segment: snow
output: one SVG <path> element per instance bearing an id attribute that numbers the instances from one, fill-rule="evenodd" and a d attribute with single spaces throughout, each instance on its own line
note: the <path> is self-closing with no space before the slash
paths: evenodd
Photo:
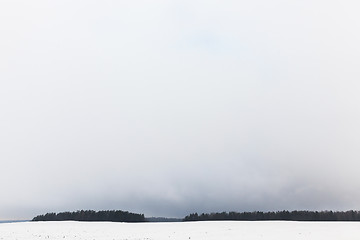
<path id="1" fill-rule="evenodd" d="M 305 239 L 309 240 L 316 239 L 337 240 L 341 239 L 346 240 L 359 239 L 360 233 L 360 222 L 302 222 L 268 221 L 255 222 L 237 221 L 201 222 L 156 223 L 122 223 L 100 222 L 79 222 L 68 221 L 64 222 L 34 222 L 6 223 L 0 224 L 0 240 L 18 240 L 51 239 L 74 240 L 163 240 L 183 240 L 187 239 L 196 240 L 220 240 L 237 239 L 256 240 L 260 239 L 273 240 L 291 239 L 292 240 Z"/>

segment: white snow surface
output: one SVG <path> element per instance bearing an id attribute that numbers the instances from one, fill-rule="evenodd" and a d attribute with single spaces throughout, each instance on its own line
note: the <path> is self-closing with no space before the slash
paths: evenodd
<path id="1" fill-rule="evenodd" d="M 314 239 L 335 240 L 343 240 L 360 239 L 360 222 L 298 222 L 276 221 L 262 221 L 258 222 L 236 221 L 191 222 L 167 223 L 124 223 L 102 222 L 81 222 L 68 221 L 64 222 L 38 222 L 8 223 L 0 224 L 0 240 L 30 240 L 37 239 L 100 240 L 182 240 L 188 239 L 195 240 L 219 240 L 236 239 L 256 240 L 260 239 L 275 240 L 290 239 L 288 240 L 305 239 L 310 240 Z"/>

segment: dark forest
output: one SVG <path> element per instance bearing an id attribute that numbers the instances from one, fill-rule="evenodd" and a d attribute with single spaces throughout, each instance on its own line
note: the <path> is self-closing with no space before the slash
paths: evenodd
<path id="1" fill-rule="evenodd" d="M 47 213 L 43 215 L 39 215 L 33 218 L 32 221 L 65 221 L 69 220 L 80 221 L 100 221 L 123 222 L 146 222 L 144 214 L 131 213 L 126 211 L 117 210 L 107 211 L 80 210 L 82 211 L 71 212 L 51 213 Z"/>
<path id="2" fill-rule="evenodd" d="M 211 221 L 224 220 L 251 221 L 274 220 L 301 221 L 360 221 L 360 211 L 354 211 L 349 211 L 288 211 L 266 212 L 255 211 L 253 212 L 232 212 L 210 213 L 204 213 L 200 214 L 196 213 L 192 213 L 184 218 L 184 221 Z"/>

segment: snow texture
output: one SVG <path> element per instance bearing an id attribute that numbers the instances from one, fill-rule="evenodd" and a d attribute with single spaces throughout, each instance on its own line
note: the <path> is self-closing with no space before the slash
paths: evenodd
<path id="1" fill-rule="evenodd" d="M 344 240 L 359 239 L 360 233 L 360 222 L 297 222 L 275 221 L 249 222 L 241 221 L 233 222 L 229 221 L 213 222 L 191 222 L 169 223 L 122 223 L 100 222 L 76 222 L 69 221 L 65 222 L 40 222 L 8 223 L 0 224 L 0 240 L 36 240 L 40 239 L 97 240 L 183 240 L 187 239 L 196 240 L 216 240 L 239 239 L 256 240 L 260 239 L 275 240 L 289 239 L 294 240 L 300 239 L 315 240 L 323 239 L 330 240 Z"/>

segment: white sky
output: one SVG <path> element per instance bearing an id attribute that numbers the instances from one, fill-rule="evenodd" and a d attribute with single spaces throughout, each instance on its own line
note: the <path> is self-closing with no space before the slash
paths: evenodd
<path id="1" fill-rule="evenodd" d="M 119 209 L 139 212 L 147 215 L 182 217 L 191 212 L 314 209 L 318 210 L 329 209 L 335 210 L 360 209 L 359 145 L 360 141 L 360 31 L 360 2 L 347 0 L 255 1 L 206 0 L 159 1 L 61 0 L 50 1 L 0 0 L 0 219 L 27 219 L 46 212 L 85 209 Z"/>

